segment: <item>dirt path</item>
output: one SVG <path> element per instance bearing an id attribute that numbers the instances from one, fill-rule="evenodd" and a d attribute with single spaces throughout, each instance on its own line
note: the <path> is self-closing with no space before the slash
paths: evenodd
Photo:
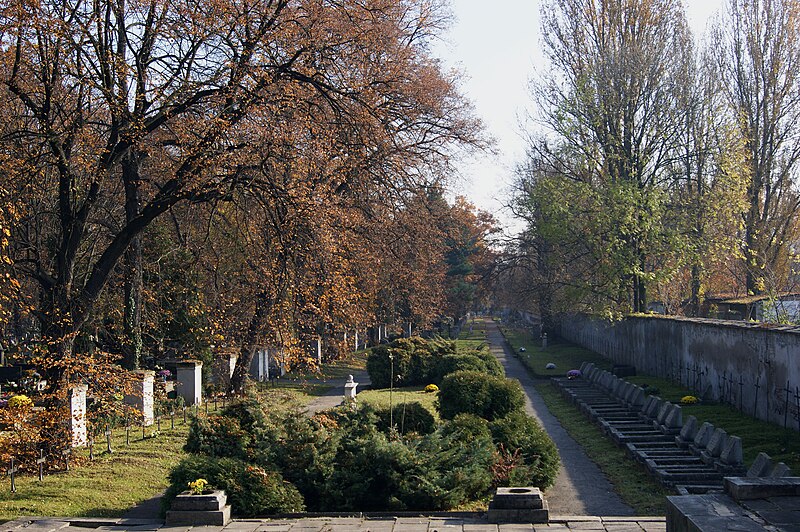
<path id="1" fill-rule="evenodd" d="M 496 323 L 489 319 L 485 319 L 488 340 L 491 351 L 504 366 L 507 377 L 519 380 L 526 394 L 526 411 L 540 422 L 558 447 L 562 465 L 555 483 L 546 493 L 551 515 L 633 516 L 635 511 L 623 502 L 613 490 L 610 483 L 594 462 L 590 460 L 579 445 L 569 435 L 554 416 L 549 411 L 534 386 L 534 382 L 523 365 L 510 351 Z"/>

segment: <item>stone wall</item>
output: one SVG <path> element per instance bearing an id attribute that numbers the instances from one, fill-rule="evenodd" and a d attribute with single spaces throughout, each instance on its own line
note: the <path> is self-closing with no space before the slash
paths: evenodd
<path id="1" fill-rule="evenodd" d="M 560 335 L 566 339 L 602 355 L 616 364 L 635 366 L 638 373 L 666 378 L 696 391 L 703 399 L 726 402 L 750 415 L 798 430 L 800 426 L 800 328 L 731 321 L 655 316 L 631 317 L 612 322 L 583 315 L 566 315 L 560 320 Z"/>

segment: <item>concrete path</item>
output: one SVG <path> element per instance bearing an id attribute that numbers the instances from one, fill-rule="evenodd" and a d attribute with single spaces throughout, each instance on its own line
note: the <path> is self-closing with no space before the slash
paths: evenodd
<path id="1" fill-rule="evenodd" d="M 554 416 L 549 411 L 534 386 L 534 381 L 520 361 L 513 355 L 496 323 L 489 319 L 485 319 L 488 343 L 492 352 L 504 366 L 507 377 L 519 380 L 526 394 L 526 411 L 537 419 L 553 440 L 558 448 L 562 463 L 556 482 L 545 494 L 552 514 L 619 516 L 634 516 L 634 510 L 623 502 L 613 490 L 610 483 L 594 462 L 590 460 L 579 445 L 569 435 Z"/>
<path id="2" fill-rule="evenodd" d="M 577 516 L 551 517 L 549 524 L 490 524 L 481 516 L 469 517 L 463 516 L 443 517 L 360 517 L 311 517 L 300 519 L 251 519 L 233 520 L 226 526 L 176 526 L 168 527 L 158 521 L 92 518 L 21 518 L 1 525 L 0 532 L 85 532 L 89 529 L 105 532 L 148 532 L 152 531 L 169 532 L 363 532 L 477 532 L 546 531 L 567 530 L 623 532 L 666 532 L 665 518 L 643 517 L 585 517 Z"/>
<path id="3" fill-rule="evenodd" d="M 347 378 L 336 380 L 330 380 L 323 382 L 332 386 L 330 390 L 323 395 L 314 399 L 305 406 L 309 416 L 323 410 L 328 410 L 340 405 L 343 401 L 344 395 L 344 388 Z M 359 383 L 359 388 L 367 386 L 371 383 L 367 372 L 358 372 L 353 375 L 355 383 Z"/>

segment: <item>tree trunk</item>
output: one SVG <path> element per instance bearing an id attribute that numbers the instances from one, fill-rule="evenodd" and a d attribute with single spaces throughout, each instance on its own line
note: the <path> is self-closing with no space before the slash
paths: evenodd
<path id="1" fill-rule="evenodd" d="M 256 347 L 268 314 L 269 306 L 268 294 L 263 290 L 256 297 L 256 307 L 250 321 L 247 332 L 241 346 L 240 353 L 235 366 L 233 374 L 230 380 L 230 384 L 229 393 L 236 394 L 240 394 L 244 393 L 250 368 L 255 352 Z"/>
<path id="2" fill-rule="evenodd" d="M 138 233 L 132 240 L 124 255 L 124 323 L 123 360 L 122 365 L 129 370 L 139 369 L 142 349 L 141 320 L 141 307 L 143 284 L 142 251 L 141 237 Z M 123 181 L 125 188 L 125 202 L 126 222 L 130 222 L 140 214 L 140 196 L 139 192 L 140 172 L 140 156 L 132 149 L 122 160 Z"/>

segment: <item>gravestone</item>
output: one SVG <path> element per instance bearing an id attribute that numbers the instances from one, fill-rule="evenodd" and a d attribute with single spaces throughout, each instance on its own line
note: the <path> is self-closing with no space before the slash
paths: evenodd
<path id="1" fill-rule="evenodd" d="M 705 421 L 698 430 L 692 445 L 691 445 L 693 452 L 698 453 L 706 448 L 715 429 L 713 425 Z"/>
<path id="2" fill-rule="evenodd" d="M 317 336 L 315 340 L 315 349 L 317 364 L 322 364 L 322 355 L 323 351 L 322 346 L 322 338 L 321 336 Z"/>
<path id="3" fill-rule="evenodd" d="M 745 475 L 748 477 L 765 477 L 772 471 L 773 465 L 770 456 L 763 452 L 760 452 Z"/>
<path id="4" fill-rule="evenodd" d="M 185 360 L 177 363 L 177 383 L 176 387 L 177 395 L 183 398 L 187 405 L 198 405 L 202 403 L 202 361 L 196 360 Z"/>
<path id="5" fill-rule="evenodd" d="M 698 431 L 699 430 L 697 418 L 694 416 L 689 416 L 682 428 L 678 436 L 676 436 L 676 444 L 682 447 L 688 447 L 689 442 L 693 442 Z"/>
<path id="6" fill-rule="evenodd" d="M 728 437 L 727 432 L 720 428 L 716 428 L 710 438 L 705 451 L 701 453 L 701 456 L 706 463 L 709 463 L 718 458 L 719 458 L 727 443 Z"/>
<path id="7" fill-rule="evenodd" d="M 257 348 L 250 367 L 250 374 L 253 379 L 259 382 L 263 382 L 268 381 L 270 377 L 269 372 L 269 352 L 268 348 Z"/>
<path id="8" fill-rule="evenodd" d="M 742 443 L 740 438 L 736 436 L 729 436 L 720 455 L 720 462 L 726 466 L 741 466 L 743 462 L 743 456 Z"/>
<path id="9" fill-rule="evenodd" d="M 154 420 L 154 380 L 155 372 L 150 370 L 137 370 L 132 372 L 134 383 L 134 393 L 124 396 L 124 403 L 132 406 L 139 414 L 145 426 L 149 426 L 153 424 Z"/>
<path id="10" fill-rule="evenodd" d="M 86 398 L 89 385 L 83 384 L 72 386 L 69 390 L 70 419 L 69 421 L 72 447 L 81 447 L 86 446 L 88 440 L 86 416 Z"/>

